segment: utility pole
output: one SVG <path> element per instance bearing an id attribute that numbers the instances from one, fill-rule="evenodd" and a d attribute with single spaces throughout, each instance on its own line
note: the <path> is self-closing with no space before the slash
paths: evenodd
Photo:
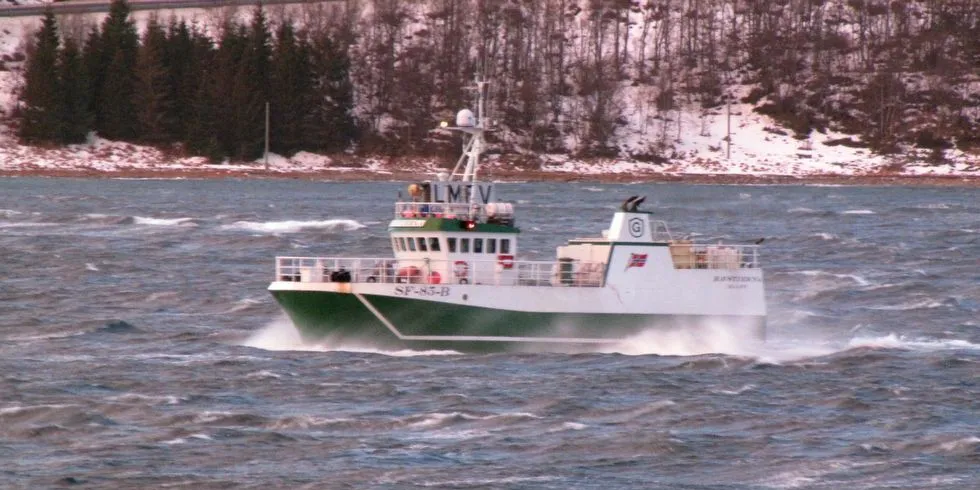
<path id="1" fill-rule="evenodd" d="M 265 137 L 264 160 L 264 166 L 266 171 L 270 170 L 269 169 L 269 135 L 270 113 L 270 105 L 268 100 L 265 105 Z"/>
<path id="2" fill-rule="evenodd" d="M 727 94 L 726 115 L 726 148 L 727 146 L 726 155 L 726 159 L 730 160 L 731 148 L 731 94 Z"/>

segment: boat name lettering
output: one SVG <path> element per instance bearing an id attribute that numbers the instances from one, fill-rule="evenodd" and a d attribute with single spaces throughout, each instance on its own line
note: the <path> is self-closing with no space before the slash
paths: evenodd
<path id="1" fill-rule="evenodd" d="M 471 194 L 476 192 L 475 196 L 477 201 L 482 204 L 487 204 L 493 201 L 493 184 L 489 183 L 464 183 L 441 182 L 437 183 L 433 183 L 432 192 L 432 202 L 459 203 L 469 203 Z"/>
<path id="2" fill-rule="evenodd" d="M 423 286 L 405 285 L 403 286 L 396 286 L 394 290 L 395 295 L 404 296 L 431 297 L 449 297 L 452 288 L 445 286 Z"/>
<path id="3" fill-rule="evenodd" d="M 763 280 L 759 277 L 751 276 L 739 276 L 732 275 L 728 276 L 714 276 L 714 282 L 760 282 Z"/>

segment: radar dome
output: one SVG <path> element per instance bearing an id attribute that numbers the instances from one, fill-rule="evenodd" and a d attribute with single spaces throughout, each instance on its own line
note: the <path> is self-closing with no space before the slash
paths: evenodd
<path id="1" fill-rule="evenodd" d="M 458 112 L 456 118 L 456 125 L 460 127 L 472 127 L 476 126 L 475 116 L 471 110 L 467 109 L 463 109 Z"/>

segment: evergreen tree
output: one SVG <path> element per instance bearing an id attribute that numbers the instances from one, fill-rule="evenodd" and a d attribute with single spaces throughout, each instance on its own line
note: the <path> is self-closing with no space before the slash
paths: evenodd
<path id="1" fill-rule="evenodd" d="M 231 155 L 238 159 L 249 160 L 261 156 L 264 145 L 264 129 L 265 107 L 268 100 L 269 82 L 271 70 L 271 35 L 263 8 L 260 3 L 253 13 L 253 17 L 247 32 L 246 44 L 231 87 L 231 99 L 234 104 L 234 117 L 229 121 L 233 127 L 236 146 L 230 149 Z"/>
<path id="2" fill-rule="evenodd" d="M 137 119 L 142 140 L 151 143 L 163 143 L 172 140 L 167 131 L 170 126 L 167 120 L 171 103 L 167 72 L 163 57 L 166 47 L 166 33 L 154 18 L 148 22 L 139 51 L 135 69 L 136 83 L 133 103 L 137 113 Z"/>
<path id="3" fill-rule="evenodd" d="M 269 99 L 270 99 L 270 151 L 290 156 L 304 147 L 309 140 L 310 124 L 313 101 L 313 82 L 310 61 L 310 51 L 307 45 L 297 39 L 295 29 L 291 21 L 282 23 L 277 31 L 275 47 L 273 52 Z"/>
<path id="4" fill-rule="evenodd" d="M 139 137 L 137 115 L 133 102 L 136 80 L 134 76 L 139 43 L 136 28 L 130 17 L 130 8 L 126 0 L 113 0 L 108 16 L 102 24 L 101 43 L 102 47 L 99 67 L 104 75 L 101 85 L 97 87 L 99 96 L 97 102 L 102 111 L 96 112 L 96 128 L 104 137 L 112 139 L 131 140 Z"/>
<path id="5" fill-rule="evenodd" d="M 92 127 L 96 128 L 102 119 L 101 88 L 105 78 L 105 68 L 102 61 L 104 51 L 101 32 L 97 26 L 93 26 L 86 38 L 82 51 L 82 60 L 87 78 L 87 93 L 88 111 L 92 119 Z"/>
<path id="6" fill-rule="evenodd" d="M 229 87 L 233 87 L 239 64 L 245 48 L 245 32 L 242 26 L 230 23 L 224 27 L 218 47 L 202 64 L 203 68 L 200 73 L 200 83 L 197 87 L 192 105 L 192 112 L 186 140 L 188 148 L 191 152 L 207 155 L 212 161 L 218 161 L 232 154 L 239 146 L 234 120 L 236 116 L 234 99 L 229 92 Z"/>
<path id="7" fill-rule="evenodd" d="M 58 142 L 65 144 L 74 144 L 84 142 L 91 128 L 92 120 L 88 107 L 88 82 L 81 53 L 78 46 L 73 39 L 69 38 L 65 42 L 59 60 L 59 124 Z"/>
<path id="8" fill-rule="evenodd" d="M 211 53 L 211 40 L 199 32 L 192 33 L 186 22 L 172 19 L 168 28 L 164 59 L 167 66 L 167 82 L 169 103 L 166 108 L 167 114 L 165 121 L 168 133 L 182 141 L 187 141 L 189 123 L 193 113 L 193 103 L 205 64 Z"/>
<path id="9" fill-rule="evenodd" d="M 59 41 L 56 22 L 53 12 L 46 8 L 40 30 L 36 33 L 34 50 L 27 63 L 24 90 L 21 97 L 24 104 L 24 109 L 20 135 L 25 141 L 32 142 L 52 141 L 56 139 L 59 127 L 58 114 L 58 73 L 57 68 Z"/>
<path id="10" fill-rule="evenodd" d="M 348 148 L 359 136 L 358 129 L 353 115 L 354 105 L 354 88 L 350 78 L 351 63 L 347 51 L 347 46 L 337 43 L 328 34 L 324 33 L 317 36 L 312 42 L 315 85 L 314 90 L 316 102 L 313 108 L 314 128 L 310 135 L 315 139 L 311 143 L 311 147 L 330 152 L 342 151 Z"/>

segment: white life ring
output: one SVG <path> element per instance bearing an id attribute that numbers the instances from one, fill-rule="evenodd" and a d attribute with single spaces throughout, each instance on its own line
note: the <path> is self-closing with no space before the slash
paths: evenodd
<path id="1" fill-rule="evenodd" d="M 454 262 L 453 266 L 453 270 L 454 274 L 457 278 L 465 278 L 468 274 L 468 268 L 469 270 L 468 263 L 465 261 L 459 260 Z"/>

